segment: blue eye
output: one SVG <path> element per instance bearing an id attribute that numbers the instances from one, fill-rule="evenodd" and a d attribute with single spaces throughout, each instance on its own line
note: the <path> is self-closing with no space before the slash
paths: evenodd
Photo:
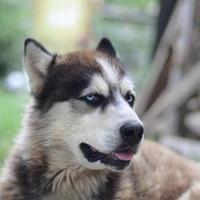
<path id="1" fill-rule="evenodd" d="M 98 97 L 94 94 L 89 94 L 84 97 L 87 102 L 93 102 L 98 100 Z"/>
<path id="2" fill-rule="evenodd" d="M 135 99 L 134 95 L 133 95 L 129 92 L 128 92 L 125 97 L 126 101 L 132 106 L 133 106 Z"/>
<path id="3" fill-rule="evenodd" d="M 80 100 L 85 102 L 89 105 L 94 107 L 98 107 L 98 106 L 102 105 L 105 100 L 105 99 L 102 95 L 93 93 L 90 93 L 90 94 L 80 97 Z"/>

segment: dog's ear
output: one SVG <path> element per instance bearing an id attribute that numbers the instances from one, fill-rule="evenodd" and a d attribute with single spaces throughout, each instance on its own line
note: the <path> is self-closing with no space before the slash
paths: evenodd
<path id="1" fill-rule="evenodd" d="M 112 57 L 116 57 L 116 52 L 112 44 L 108 38 L 103 38 L 99 43 L 96 50 L 99 51 L 100 51 L 109 55 Z"/>
<path id="2" fill-rule="evenodd" d="M 46 78 L 48 68 L 52 61 L 53 57 L 41 44 L 36 41 L 32 39 L 26 39 L 24 45 L 24 62 L 25 72 L 27 73 L 30 86 L 31 93 L 35 96 L 37 96 L 41 91 L 44 85 L 44 82 Z"/>

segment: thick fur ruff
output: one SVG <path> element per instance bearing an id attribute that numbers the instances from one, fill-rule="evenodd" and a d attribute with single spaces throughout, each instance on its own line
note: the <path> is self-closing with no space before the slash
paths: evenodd
<path id="1" fill-rule="evenodd" d="M 111 172 L 104 170 L 97 171 L 84 169 L 79 166 L 69 166 L 64 169 L 60 170 L 58 166 L 46 166 L 48 160 L 45 160 L 42 149 L 35 147 L 34 155 L 27 156 L 27 161 L 22 161 L 22 155 L 26 155 L 28 152 L 22 152 L 18 149 L 6 166 L 2 175 L 0 194 L 1 200 L 22 200 L 27 199 L 32 200 L 41 199 L 60 200 L 69 199 L 76 200 L 80 199 L 107 200 L 147 200 L 151 199 L 158 200 L 200 200 L 200 168 L 196 163 L 187 160 L 162 147 L 161 146 L 149 141 L 144 141 L 137 155 L 133 158 L 131 166 L 123 171 L 119 172 Z"/>

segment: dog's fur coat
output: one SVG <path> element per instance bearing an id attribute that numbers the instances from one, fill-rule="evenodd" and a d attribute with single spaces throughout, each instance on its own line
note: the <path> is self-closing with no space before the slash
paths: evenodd
<path id="1" fill-rule="evenodd" d="M 0 200 L 125 200 L 200 200 L 200 166 L 192 161 L 187 160 L 164 148 L 150 141 L 144 141 L 139 148 L 138 153 L 134 155 L 129 167 L 123 167 L 125 170 L 118 170 L 118 164 L 111 165 L 100 162 L 90 162 L 84 158 L 78 145 L 82 142 L 87 142 L 106 154 L 113 152 L 119 145 L 121 141 L 117 133 L 118 128 L 126 121 L 132 119 L 141 124 L 136 114 L 122 97 L 128 90 L 132 91 L 133 87 L 118 59 L 111 43 L 105 39 L 101 42 L 96 51 L 79 52 L 66 55 L 52 55 L 34 40 L 28 39 L 25 43 L 25 68 L 29 79 L 31 91 L 33 97 L 27 110 L 23 129 L 17 140 L 16 144 L 2 171 L 0 185 Z M 110 96 L 99 108 L 87 105 L 80 97 L 94 90 L 100 92 L 105 96 Z"/>

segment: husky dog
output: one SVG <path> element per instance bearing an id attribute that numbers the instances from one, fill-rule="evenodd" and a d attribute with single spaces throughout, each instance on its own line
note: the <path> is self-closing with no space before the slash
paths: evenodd
<path id="1" fill-rule="evenodd" d="M 100 41 L 96 50 L 71 53 L 64 55 L 51 54 L 40 44 L 32 39 L 26 39 L 25 44 L 24 58 L 25 70 L 27 74 L 32 98 L 28 108 L 21 133 L 17 139 L 16 144 L 2 171 L 0 183 L 0 200 L 176 200 L 200 200 L 200 168 L 197 164 L 180 157 L 174 153 L 152 142 L 145 141 L 140 144 L 143 139 L 143 127 L 142 123 L 133 109 L 135 98 L 134 86 L 126 74 L 124 67 L 117 57 L 115 49 L 109 40 L 105 38 Z"/>

